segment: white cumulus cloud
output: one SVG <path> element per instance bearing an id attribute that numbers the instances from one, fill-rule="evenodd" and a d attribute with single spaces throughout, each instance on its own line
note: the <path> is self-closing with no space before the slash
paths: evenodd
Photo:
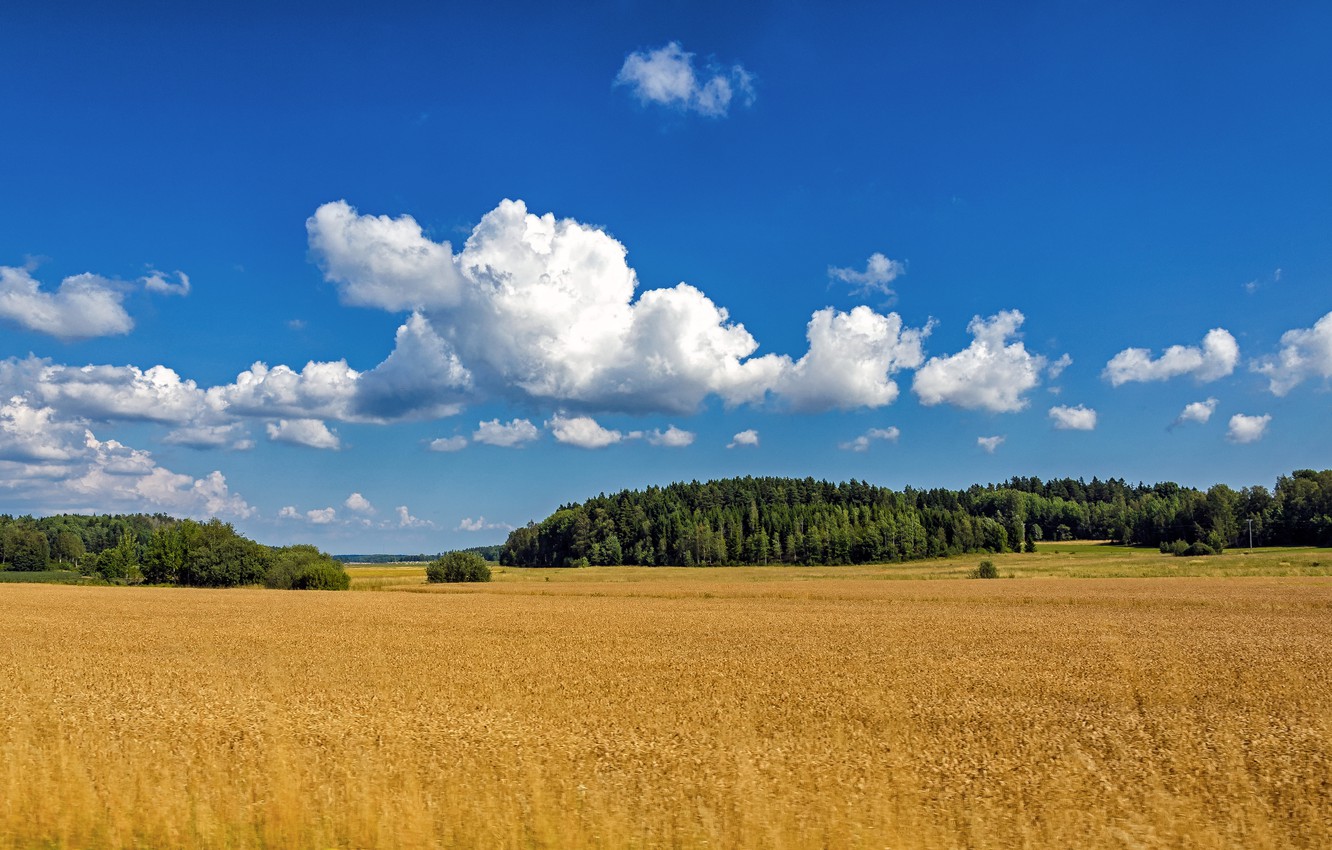
<path id="1" fill-rule="evenodd" d="M 673 425 L 669 425 L 665 431 L 656 428 L 645 436 L 650 445 L 666 447 L 687 447 L 693 443 L 696 435 L 692 432 L 681 429 Z"/>
<path id="2" fill-rule="evenodd" d="M 1214 328 L 1206 334 L 1201 346 L 1170 345 L 1159 358 L 1153 359 L 1150 350 L 1142 348 L 1128 348 L 1115 355 L 1106 365 L 1102 375 L 1116 387 L 1128 382 L 1161 381 L 1189 374 L 1200 382 L 1210 382 L 1229 375 L 1234 371 L 1239 359 L 1239 347 L 1234 337 L 1226 329 Z"/>
<path id="3" fill-rule="evenodd" d="M 713 64 L 701 70 L 695 67 L 694 54 L 685 52 L 679 42 L 672 42 L 654 50 L 632 52 L 625 60 L 615 80 L 615 85 L 628 87 L 643 104 L 652 103 L 714 117 L 726 116 L 734 99 L 747 106 L 752 104 L 755 96 L 753 75 L 737 63 L 726 70 Z"/>
<path id="4" fill-rule="evenodd" d="M 530 214 L 522 201 L 505 201 L 484 216 L 457 255 L 447 243 L 434 243 L 413 223 L 360 215 L 343 201 L 323 206 L 308 222 L 311 251 L 345 300 L 386 309 L 413 309 L 390 358 L 336 398 L 343 406 L 336 416 L 354 415 L 369 420 L 444 415 L 468 399 L 493 397 L 603 411 L 692 413 L 712 394 L 729 406 L 761 402 L 772 394 L 803 410 L 890 404 L 899 391 L 889 375 L 921 362 L 920 341 L 929 330 L 906 330 L 897 314 L 880 315 L 864 306 L 844 313 L 829 308 L 813 314 L 808 327 L 809 351 L 799 359 L 775 354 L 754 355 L 759 342 L 699 289 L 686 283 L 640 292 L 624 246 L 604 231 L 573 220 Z M 410 286 L 400 280 L 403 257 L 428 260 L 412 266 Z M 326 238 L 328 228 L 356 230 L 358 239 Z M 379 265 L 391 257 L 384 284 Z M 335 419 L 333 412 L 305 414 Z"/>
<path id="5" fill-rule="evenodd" d="M 954 355 L 932 358 L 916 372 L 912 388 L 923 404 L 930 406 L 945 403 L 968 409 L 980 409 L 992 412 L 1014 412 L 1024 409 L 1029 403 L 1024 394 L 1038 385 L 1047 360 L 1042 356 L 1029 353 L 1021 341 L 1008 342 L 1018 331 L 1024 320 L 1023 313 L 1010 309 L 984 319 L 976 315 L 967 326 L 974 338 L 969 347 Z"/>
<path id="6" fill-rule="evenodd" d="M 377 512 L 371 502 L 358 492 L 352 492 L 344 502 L 344 506 L 351 511 L 362 514 L 372 515 Z"/>
<path id="7" fill-rule="evenodd" d="M 123 294 L 115 282 L 99 276 L 86 273 L 65 278 L 54 293 L 44 291 L 28 268 L 0 266 L 0 319 L 24 329 L 50 335 L 63 340 L 83 339 L 128 333 L 133 327 L 133 321 L 123 306 Z"/>
<path id="8" fill-rule="evenodd" d="M 318 449 L 337 450 L 342 447 L 337 435 L 329 429 L 325 423 L 317 419 L 298 419 L 284 420 L 267 424 L 267 432 L 271 441 L 304 446 Z"/>
<path id="9" fill-rule="evenodd" d="M 468 445 L 468 441 L 466 437 L 459 435 L 445 438 L 438 438 L 431 441 L 429 445 L 430 450 L 436 452 L 454 452 L 462 450 Z"/>
<path id="10" fill-rule="evenodd" d="M 537 427 L 529 420 L 516 418 L 507 423 L 502 423 L 497 419 L 479 422 L 477 430 L 473 434 L 473 441 L 500 447 L 517 447 L 537 439 L 540 435 Z"/>
<path id="11" fill-rule="evenodd" d="M 313 509 L 306 512 L 306 517 L 312 524 L 321 525 L 331 524 L 336 521 L 336 510 L 330 507 L 319 509 Z"/>
<path id="12" fill-rule="evenodd" d="M 1097 422 L 1097 411 L 1081 405 L 1075 406 L 1054 406 L 1049 409 L 1048 414 L 1053 423 L 1054 428 L 1061 430 L 1094 430 Z"/>
<path id="13" fill-rule="evenodd" d="M 625 435 L 617 430 L 606 429 L 589 416 L 569 417 L 557 415 L 545 423 L 558 442 L 588 449 L 602 448 L 621 442 Z"/>
<path id="14" fill-rule="evenodd" d="M 1281 336 L 1281 349 L 1275 357 L 1268 357 L 1253 366 L 1254 370 L 1269 378 L 1269 391 L 1278 396 L 1284 396 L 1297 385 L 1310 378 L 1332 379 L 1332 311 L 1317 321 L 1311 328 L 1289 330 Z"/>
<path id="15" fill-rule="evenodd" d="M 410 514 L 407 506 L 397 506 L 395 510 L 398 518 L 398 527 L 406 529 L 424 529 L 437 527 L 433 521 L 420 519 Z"/>
<path id="16" fill-rule="evenodd" d="M 1263 437 L 1272 418 L 1269 414 L 1256 415 L 1235 414 L 1229 421 L 1227 439 L 1233 443 L 1244 444 L 1255 442 Z"/>
<path id="17" fill-rule="evenodd" d="M 1182 424 L 1190 423 L 1205 424 L 1209 421 L 1218 404 L 1218 399 L 1210 397 L 1204 401 L 1188 403 L 1174 421 L 1172 427 Z"/>
<path id="18" fill-rule="evenodd" d="M 884 429 L 872 428 L 850 441 L 839 444 L 839 448 L 856 452 L 867 452 L 873 441 L 878 440 L 896 443 L 900 437 L 900 429 L 895 426 Z"/>
<path id="19" fill-rule="evenodd" d="M 1002 435 L 996 435 L 992 436 L 983 436 L 977 438 L 977 445 L 990 454 L 994 454 L 997 449 L 1007 438 Z"/>
<path id="20" fill-rule="evenodd" d="M 815 312 L 807 327 L 808 353 L 795 363 L 783 358 L 786 365 L 775 385 L 776 390 L 795 410 L 820 411 L 832 408 L 877 407 L 891 404 L 899 394 L 898 385 L 888 377 L 899 370 L 919 367 L 924 358 L 921 344 L 931 329 L 904 329 L 901 318 L 895 313 L 881 315 L 864 306 L 857 306 L 847 313 L 828 308 Z"/>
<path id="21" fill-rule="evenodd" d="M 759 446 L 759 435 L 757 430 L 753 429 L 748 429 L 735 434 L 731 443 L 727 444 L 727 449 L 746 446 Z"/>

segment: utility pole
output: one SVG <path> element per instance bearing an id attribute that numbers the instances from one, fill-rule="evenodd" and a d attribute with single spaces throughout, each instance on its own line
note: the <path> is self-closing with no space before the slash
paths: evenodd
<path id="1" fill-rule="evenodd" d="M 1252 520 L 1252 517 L 1246 520 L 1248 524 L 1249 544 L 1249 550 L 1251 554 L 1253 547 Z"/>

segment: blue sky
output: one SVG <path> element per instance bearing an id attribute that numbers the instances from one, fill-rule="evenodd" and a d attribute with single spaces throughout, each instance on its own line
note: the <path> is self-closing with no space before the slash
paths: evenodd
<path id="1" fill-rule="evenodd" d="M 110 15 L 99 5 L 20 4 L 5 11 L 0 59 L 0 248 L 0 512 L 149 511 L 224 518 L 264 543 L 313 542 L 333 552 L 423 552 L 502 541 L 506 530 L 600 491 L 744 474 L 858 478 L 893 487 L 956 487 L 1026 475 L 1266 485 L 1295 468 L 1332 466 L 1328 387 L 1332 371 L 1332 63 L 1328 5 L 1063 3 L 995 4 L 511 4 L 470 10 L 445 4 L 227 4 L 223 10 L 144 2 Z"/>

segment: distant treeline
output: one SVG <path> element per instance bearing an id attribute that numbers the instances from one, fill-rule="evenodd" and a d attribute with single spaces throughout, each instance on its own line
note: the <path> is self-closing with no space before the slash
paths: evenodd
<path id="1" fill-rule="evenodd" d="M 177 519 L 164 514 L 102 515 L 64 515 L 41 518 L 0 515 L 0 570 L 44 571 L 54 567 L 76 570 L 87 576 L 115 583 L 143 583 L 219 587 L 256 584 L 285 589 L 347 589 L 350 581 L 341 563 L 312 546 L 267 547 L 242 536 L 232 526 L 215 519 L 203 523 Z"/>
<path id="2" fill-rule="evenodd" d="M 1332 545 L 1332 471 L 1301 470 L 1279 478 L 1273 491 L 1259 485 L 1236 490 L 1220 483 L 1204 491 L 1171 483 L 1129 485 L 1125 480 L 1014 478 L 1005 483 L 958 490 L 908 488 L 899 492 L 854 480 L 838 484 L 811 479 L 745 478 L 675 484 L 607 495 L 563 506 L 543 521 L 513 531 L 501 550 L 500 563 L 518 566 L 804 564 L 882 563 L 983 551 L 996 552 L 1029 549 L 1042 540 L 1103 539 L 1154 547 L 1178 541 L 1205 543 L 1215 549 L 1252 542 L 1256 545 Z"/>
<path id="3" fill-rule="evenodd" d="M 435 560 L 446 553 L 438 553 L 433 555 L 421 554 L 339 554 L 332 557 L 345 564 L 353 563 L 368 564 L 407 563 L 429 562 Z M 497 562 L 504 544 L 495 545 L 475 547 L 459 550 L 450 550 L 476 554 L 489 562 Z"/>

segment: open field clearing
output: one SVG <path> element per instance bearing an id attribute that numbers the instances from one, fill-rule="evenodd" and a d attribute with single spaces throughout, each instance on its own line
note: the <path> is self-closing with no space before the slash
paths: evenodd
<path id="1" fill-rule="evenodd" d="M 884 565 L 686 568 L 682 567 L 592 567 L 569 569 L 495 567 L 492 580 L 497 583 L 659 583 L 665 580 L 678 580 L 701 586 L 716 582 L 771 582 L 837 579 L 950 579 L 967 577 L 982 559 L 993 560 L 1002 576 L 1017 578 L 1054 578 L 1302 576 L 1332 577 L 1332 550 L 1307 547 L 1243 549 L 1229 550 L 1221 556 L 1187 558 L 1161 554 L 1154 549 L 1081 541 L 1039 544 L 1037 553 L 978 554 Z M 425 582 L 424 564 L 388 565 L 348 565 L 353 590 L 419 589 Z"/>
<path id="2" fill-rule="evenodd" d="M 56 847 L 606 847 L 1056 847 L 1321 848 L 1332 844 L 1332 580 L 1321 576 L 987 581 L 885 581 L 870 568 L 836 568 L 511 572 L 486 585 L 424 587 L 417 593 L 340 593 L 3 585 L 0 596 L 0 848 Z M 996 558 L 1001 573 L 1068 568 L 1038 555 Z M 1328 551 L 1270 555 L 1309 571 Z M 974 567 L 975 558 L 932 564 Z"/>

